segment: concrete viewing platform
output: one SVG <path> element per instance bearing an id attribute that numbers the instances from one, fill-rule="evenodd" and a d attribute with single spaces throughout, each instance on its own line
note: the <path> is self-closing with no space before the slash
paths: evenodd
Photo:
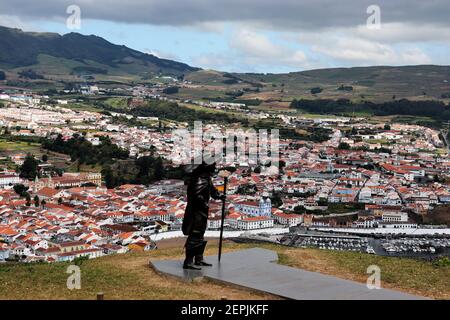
<path id="1" fill-rule="evenodd" d="M 275 251 L 259 248 L 252 248 L 223 254 L 219 265 L 217 256 L 209 256 L 204 260 L 213 263 L 213 267 L 203 267 L 200 271 L 182 269 L 182 260 L 160 260 L 150 261 L 150 266 L 160 273 L 169 276 L 175 277 L 185 281 L 191 281 L 197 278 L 204 278 L 229 285 L 241 287 L 290 299 L 301 300 L 409 300 L 426 299 L 422 297 L 387 289 L 370 289 L 364 284 L 314 272 L 307 271 L 277 264 L 278 256 Z"/>

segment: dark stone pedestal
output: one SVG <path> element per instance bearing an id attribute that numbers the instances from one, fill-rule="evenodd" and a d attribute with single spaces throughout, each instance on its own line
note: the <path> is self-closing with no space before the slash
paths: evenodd
<path id="1" fill-rule="evenodd" d="M 425 299 L 421 297 L 386 289 L 370 289 L 364 284 L 304 270 L 285 266 L 277 264 L 278 257 L 275 251 L 259 248 L 254 248 L 223 254 L 220 264 L 216 256 L 209 256 L 204 260 L 213 263 L 213 267 L 203 267 L 201 271 L 182 269 L 182 260 L 160 260 L 150 261 L 150 265 L 159 273 L 187 281 L 191 281 L 197 278 L 205 278 L 227 284 L 276 295 L 287 299 L 306 300 L 380 300 L 384 299 L 393 300 Z M 381 269 L 381 281 L 383 275 Z"/>

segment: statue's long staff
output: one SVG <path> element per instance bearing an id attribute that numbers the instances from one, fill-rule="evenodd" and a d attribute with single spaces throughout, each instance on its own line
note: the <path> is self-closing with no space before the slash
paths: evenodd
<path id="1" fill-rule="evenodd" d="M 225 199 L 227 187 L 228 176 L 226 171 L 221 171 L 222 174 L 220 175 L 224 177 L 224 186 L 223 193 L 224 197 L 222 201 L 222 212 L 221 221 L 220 234 L 219 245 L 218 260 L 220 263 L 222 250 L 223 232 L 224 227 L 225 211 L 225 205 L 226 199 Z"/>

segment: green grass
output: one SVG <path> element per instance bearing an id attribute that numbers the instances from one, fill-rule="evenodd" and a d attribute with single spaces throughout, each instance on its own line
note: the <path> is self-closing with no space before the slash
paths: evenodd
<path id="1" fill-rule="evenodd" d="M 305 256 L 314 254 L 316 256 L 314 260 L 321 260 L 325 266 L 322 268 L 312 268 L 312 271 L 318 271 L 347 278 L 356 281 L 365 282 L 367 278 L 367 268 L 372 265 L 378 266 L 381 271 L 381 277 L 382 287 L 400 290 L 411 293 L 439 299 L 450 299 L 450 267 L 444 264 L 440 267 L 438 264 L 425 261 L 403 258 L 385 257 L 354 252 L 309 249 L 305 249 L 303 262 L 299 260 L 300 256 L 295 254 L 286 254 L 282 255 L 281 262 L 286 265 L 297 267 L 303 267 L 308 262 Z"/>
<path id="2" fill-rule="evenodd" d="M 69 263 L 59 263 L 47 264 L 43 263 L 25 264 L 0 264 L 0 299 L 95 299 L 97 293 L 102 291 L 105 295 L 105 299 L 219 299 L 223 296 L 239 299 L 259 299 L 265 296 L 261 294 L 250 293 L 245 290 L 232 288 L 226 286 L 209 283 L 186 283 L 164 277 L 154 272 L 148 265 L 149 259 L 174 258 L 180 258 L 182 254 L 182 246 L 175 248 L 147 252 L 131 253 L 108 256 L 93 260 L 84 261 L 81 265 L 81 290 L 69 290 L 66 285 L 68 276 L 66 272 Z"/>
<path id="3" fill-rule="evenodd" d="M 66 108 L 68 108 L 76 111 L 80 111 L 99 112 L 103 110 L 91 104 L 87 103 L 80 103 L 76 102 L 78 103 L 70 103 L 66 105 L 63 106 Z"/>
<path id="4" fill-rule="evenodd" d="M 0 299 L 95 299 L 97 292 L 104 292 L 106 299 L 219 299 L 222 295 L 232 299 L 248 299 L 275 298 L 208 282 L 196 283 L 187 283 L 160 276 L 148 267 L 148 261 L 158 259 L 180 259 L 183 254 L 181 241 L 169 247 L 148 252 L 131 253 L 108 256 L 93 260 L 84 261 L 81 266 L 81 290 L 68 290 L 66 286 L 68 263 L 38 264 L 0 264 Z M 383 257 L 361 253 L 312 249 L 301 249 L 269 244 L 238 244 L 225 242 L 224 251 L 243 249 L 253 247 L 262 247 L 277 251 L 279 255 L 279 263 L 290 266 L 331 275 L 365 283 L 368 276 L 366 272 L 369 265 L 380 266 L 382 287 L 394 289 L 438 299 L 450 299 L 450 267 L 444 263 L 440 265 L 429 262 L 391 257 Z M 207 248 L 207 255 L 217 253 L 217 241 L 210 241 Z"/>
<path id="5" fill-rule="evenodd" d="M 101 172 L 102 168 L 102 166 L 98 164 L 94 165 L 90 165 L 82 164 L 79 166 L 77 161 L 76 161 L 74 162 L 73 162 L 66 168 L 67 172 Z"/>
<path id="6" fill-rule="evenodd" d="M 385 139 L 368 139 L 366 140 L 363 141 L 370 144 L 388 144 L 390 143 L 389 140 Z"/>
<path id="7" fill-rule="evenodd" d="M 39 153 L 40 153 L 40 144 L 28 142 L 12 141 L 10 141 L 0 138 L 0 153 L 22 152 Z"/>
<path id="8" fill-rule="evenodd" d="M 105 103 L 113 108 L 124 109 L 128 107 L 127 100 L 127 98 L 109 98 L 105 100 Z"/>
<path id="9" fill-rule="evenodd" d="M 244 118 L 245 114 L 241 112 L 237 111 L 229 111 L 205 107 L 193 104 L 181 103 L 178 104 L 181 106 L 183 106 L 194 110 L 208 113 L 213 114 L 226 114 L 230 116 L 233 116 L 237 118 Z"/>

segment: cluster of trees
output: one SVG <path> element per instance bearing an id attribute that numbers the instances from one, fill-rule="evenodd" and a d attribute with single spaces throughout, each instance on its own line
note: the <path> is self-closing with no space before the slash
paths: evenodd
<path id="1" fill-rule="evenodd" d="M 319 87 L 315 87 L 310 89 L 311 94 L 317 94 L 322 92 L 323 90 L 323 89 Z"/>
<path id="2" fill-rule="evenodd" d="M 256 131 L 263 129 L 267 129 L 270 135 L 270 130 L 274 129 L 278 129 L 280 138 L 285 139 L 299 140 L 310 141 L 320 143 L 320 142 L 329 141 L 332 130 L 327 128 L 323 128 L 318 126 L 309 126 L 301 129 L 307 133 L 298 132 L 295 128 L 289 128 L 281 126 L 280 124 L 274 121 L 259 121 L 252 126 Z"/>
<path id="3" fill-rule="evenodd" d="M 102 175 L 105 181 L 105 185 L 110 189 L 123 184 L 141 184 L 148 185 L 156 181 L 164 179 L 184 179 L 186 175 L 182 167 L 178 167 L 176 168 L 164 166 L 162 158 L 153 156 L 145 156 L 132 160 L 132 159 L 121 161 L 117 161 L 113 164 L 104 166 L 102 170 Z"/>
<path id="4" fill-rule="evenodd" d="M 240 122 L 244 124 L 248 124 L 248 119 L 238 119 L 223 113 L 212 113 L 196 110 L 181 106 L 174 102 L 170 102 L 155 100 L 150 100 L 145 104 L 129 110 L 109 107 L 106 104 L 102 106 L 104 109 L 116 112 L 131 114 L 137 117 L 157 117 L 162 119 L 166 119 L 183 122 L 192 122 L 200 119 L 206 121 L 233 123 Z"/>
<path id="5" fill-rule="evenodd" d="M 26 200 L 26 206 L 31 206 L 31 196 L 29 192 L 28 193 L 29 187 L 26 186 L 22 184 L 15 184 L 13 188 L 16 193 L 22 198 L 25 198 Z M 45 200 L 40 201 L 39 197 L 36 194 L 33 199 L 33 200 L 35 207 L 39 207 L 40 204 L 44 205 L 46 204 Z"/>
<path id="6" fill-rule="evenodd" d="M 39 170 L 38 165 L 39 165 L 39 161 L 35 159 L 33 155 L 29 154 L 27 154 L 26 158 L 25 158 L 23 163 L 19 168 L 19 173 L 20 177 L 26 179 L 30 180 L 34 180 L 38 174 Z"/>
<path id="7" fill-rule="evenodd" d="M 223 83 L 228 85 L 237 84 L 238 82 L 238 80 L 233 78 L 229 78 L 231 79 L 226 79 L 222 81 Z"/>
<path id="8" fill-rule="evenodd" d="M 237 190 L 237 193 L 243 195 L 255 195 L 255 194 L 257 191 L 257 186 L 254 184 L 242 184 L 241 186 L 240 184 Z"/>
<path id="9" fill-rule="evenodd" d="M 92 165 L 97 164 L 102 165 L 102 173 L 107 187 L 111 188 L 127 183 L 147 185 L 159 180 L 166 179 L 184 179 L 186 175 L 182 167 L 174 167 L 164 166 L 162 158 L 154 155 L 146 156 L 135 159 L 130 159 L 128 151 L 119 147 L 111 142 L 108 137 L 100 137 L 101 143 L 95 147 L 81 135 L 74 135 L 71 139 L 65 140 L 60 134 L 54 139 L 42 139 L 41 142 L 44 149 L 50 150 L 56 152 L 70 155 L 72 161 L 76 161 L 80 164 Z M 19 167 L 20 177 L 32 180 L 39 174 L 39 161 L 30 154 L 25 158 L 23 165 Z M 18 189 L 16 192 L 26 197 L 25 190 Z M 41 161 L 47 162 L 48 156 L 44 155 Z"/>
<path id="10" fill-rule="evenodd" d="M 171 87 L 164 88 L 162 92 L 165 94 L 175 94 L 179 92 L 179 87 L 177 86 L 169 86 Z"/>
<path id="11" fill-rule="evenodd" d="M 342 91 L 353 91 L 353 87 L 351 86 L 346 85 L 343 85 L 339 86 L 337 90 Z"/>
<path id="12" fill-rule="evenodd" d="M 340 142 L 338 146 L 338 149 L 343 150 L 348 150 L 350 149 L 350 145 L 348 143 L 344 142 Z"/>
<path id="13" fill-rule="evenodd" d="M 332 130 L 327 128 L 317 127 L 319 126 L 315 126 L 306 128 L 307 133 L 309 134 L 302 140 L 304 140 L 312 141 L 318 143 L 322 142 L 327 141 L 330 139 L 330 135 L 332 132 Z"/>
<path id="14" fill-rule="evenodd" d="M 274 192 L 270 198 L 272 206 L 272 207 L 277 208 L 281 207 L 283 204 L 283 202 L 281 196 L 279 192 Z"/>
<path id="15" fill-rule="evenodd" d="M 42 142 L 42 148 L 56 152 L 70 155 L 72 161 L 78 160 L 80 164 L 91 164 L 89 165 L 111 163 L 113 159 L 126 159 L 130 156 L 128 151 L 117 146 L 110 141 L 109 137 L 100 137 L 101 144 L 94 146 L 82 136 L 78 135 L 74 135 L 71 139 L 67 140 L 63 139 L 62 135 L 58 135 L 56 139 L 47 139 Z"/>
<path id="16" fill-rule="evenodd" d="M 41 75 L 37 73 L 33 70 L 31 69 L 27 69 L 29 70 L 24 70 L 19 72 L 18 75 L 21 77 L 19 78 L 24 78 L 33 80 L 38 79 L 43 79 L 45 78 Z"/>
<path id="17" fill-rule="evenodd" d="M 107 74 L 108 72 L 108 70 L 101 68 L 90 66 L 77 66 L 73 68 L 71 74 Z"/>
<path id="18" fill-rule="evenodd" d="M 324 99 L 313 100 L 301 99 L 300 100 L 294 99 L 291 103 L 291 107 L 301 109 L 309 112 L 320 113 L 331 113 L 337 114 L 355 112 L 367 112 L 378 116 L 395 115 L 402 115 L 425 116 L 438 119 L 450 120 L 450 106 L 440 101 L 412 101 L 404 99 L 380 103 L 377 103 L 366 101 L 359 103 L 354 103 L 347 99 L 340 99 L 336 100 Z"/>

